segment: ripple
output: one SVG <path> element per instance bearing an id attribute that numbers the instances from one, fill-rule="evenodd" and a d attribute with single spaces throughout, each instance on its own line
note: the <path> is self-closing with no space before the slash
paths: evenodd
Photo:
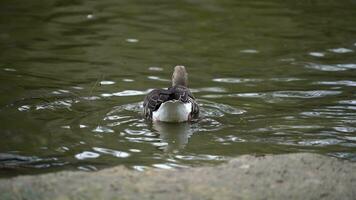
<path id="1" fill-rule="evenodd" d="M 204 114 L 204 116 L 213 117 L 220 117 L 225 115 L 223 114 L 240 115 L 246 112 L 245 110 L 236 108 L 232 106 L 224 104 L 212 102 L 213 101 L 203 100 L 199 100 L 200 103 L 202 103 L 202 110 Z"/>
<path id="2" fill-rule="evenodd" d="M 347 104 L 352 105 L 356 105 L 356 100 L 342 100 L 338 102 L 341 104 Z"/>
<path id="3" fill-rule="evenodd" d="M 227 135 L 229 136 L 220 137 L 216 137 L 215 141 L 223 143 L 230 142 L 245 142 L 246 140 L 236 136 L 232 135 Z"/>
<path id="4" fill-rule="evenodd" d="M 99 154 L 94 152 L 88 151 L 84 151 L 84 152 L 76 154 L 75 157 L 76 158 L 79 160 L 82 160 L 89 159 L 97 158 L 101 155 Z"/>
<path id="5" fill-rule="evenodd" d="M 127 129 L 123 130 L 126 132 L 124 133 L 128 133 L 127 134 L 136 136 L 141 135 L 145 135 L 150 132 L 150 131 L 146 129 L 140 130 Z"/>
<path id="6" fill-rule="evenodd" d="M 111 111 L 107 113 L 107 116 L 118 115 L 119 115 L 124 111 L 129 111 L 139 113 L 141 113 L 143 109 L 143 101 L 139 102 L 127 104 L 122 105 L 114 107 Z"/>
<path id="7" fill-rule="evenodd" d="M 348 69 L 346 68 L 339 67 L 336 65 L 328 65 L 312 63 L 308 63 L 308 64 L 304 66 L 307 68 L 314 69 L 322 71 L 344 71 Z"/>
<path id="8" fill-rule="evenodd" d="M 135 43 L 139 42 L 139 40 L 134 38 L 129 38 L 125 40 L 130 43 Z"/>
<path id="9" fill-rule="evenodd" d="M 331 52 L 336 53 L 349 53 L 353 52 L 353 50 L 345 48 L 336 48 L 332 49 L 327 49 Z"/>
<path id="10" fill-rule="evenodd" d="M 126 158 L 130 156 L 130 154 L 126 152 L 122 151 L 115 150 L 111 149 L 96 147 L 93 147 L 93 150 L 97 152 L 111 155 L 118 158 Z"/>
<path id="11" fill-rule="evenodd" d="M 67 108 L 65 109 L 70 109 L 72 106 L 72 104 L 80 102 L 77 100 L 57 100 L 57 101 L 46 103 L 35 105 L 35 109 L 38 110 L 44 110 L 48 109 L 53 110 Z"/>
<path id="12" fill-rule="evenodd" d="M 99 170 L 94 166 L 92 165 L 83 165 L 85 166 L 80 166 L 79 165 L 78 170 L 90 172 Z"/>
<path id="13" fill-rule="evenodd" d="M 348 133 L 356 133 L 356 128 L 354 127 L 334 127 L 335 130 L 339 132 Z"/>
<path id="14" fill-rule="evenodd" d="M 92 130 L 92 132 L 103 133 L 112 133 L 115 131 L 107 127 L 101 126 L 97 126 L 96 128 Z"/>
<path id="15" fill-rule="evenodd" d="M 223 128 L 223 124 L 216 120 L 211 118 L 202 117 L 202 119 L 198 121 L 198 123 L 193 125 L 194 132 L 197 131 L 201 132 L 208 131 L 217 131 Z"/>
<path id="16" fill-rule="evenodd" d="M 305 80 L 300 78 L 286 77 L 288 78 L 274 78 L 268 79 L 272 81 L 283 82 L 287 82 L 298 81 Z"/>
<path id="17" fill-rule="evenodd" d="M 113 94 L 105 93 L 104 93 L 99 96 L 106 97 L 110 97 L 115 96 Z"/>
<path id="18" fill-rule="evenodd" d="M 153 164 L 152 166 L 156 168 L 163 169 L 174 169 L 174 167 L 170 166 L 170 163 L 163 163 L 161 164 Z"/>
<path id="19" fill-rule="evenodd" d="M 315 117 L 333 119 L 353 120 L 354 120 L 356 115 L 356 114 L 354 111 L 355 108 L 348 106 L 326 106 L 328 107 L 314 109 L 311 111 L 305 111 L 300 113 L 300 115 L 308 117 Z"/>
<path id="20" fill-rule="evenodd" d="M 325 85 L 338 85 L 351 86 L 355 87 L 356 85 L 356 81 L 342 80 L 340 81 L 324 81 L 316 82 L 316 84 Z"/>
<path id="21" fill-rule="evenodd" d="M 17 108 L 19 109 L 17 110 L 22 111 L 28 111 L 31 107 L 28 105 L 23 105 Z"/>
<path id="22" fill-rule="evenodd" d="M 211 161 L 213 160 L 218 161 L 220 161 L 228 159 L 223 156 L 211 155 L 207 155 L 201 154 L 203 155 L 176 155 L 175 158 L 182 160 L 196 160 L 194 161 L 198 160 Z"/>
<path id="23" fill-rule="evenodd" d="M 4 71 L 13 72 L 18 71 L 16 69 L 12 68 L 3 68 Z"/>
<path id="24" fill-rule="evenodd" d="M 138 120 L 136 119 L 127 119 L 129 120 L 118 121 L 107 124 L 107 126 L 113 127 L 122 125 L 123 124 L 132 123 L 130 122 L 135 122 Z"/>
<path id="25" fill-rule="evenodd" d="M 124 90 L 124 91 L 113 93 L 114 96 L 138 96 L 147 94 L 150 90 L 143 91 L 135 90 Z"/>
<path id="26" fill-rule="evenodd" d="M 151 80 L 156 80 L 164 82 L 170 82 L 170 80 L 161 78 L 157 76 L 148 76 L 147 78 Z"/>
<path id="27" fill-rule="evenodd" d="M 220 87 L 205 87 L 203 88 L 191 89 L 192 94 L 193 93 L 203 92 L 207 92 L 222 93 L 226 92 L 228 91 L 224 88 Z"/>
<path id="28" fill-rule="evenodd" d="M 162 140 L 159 138 L 143 137 L 126 137 L 124 138 L 131 142 L 141 143 L 144 142 L 159 142 Z"/>
<path id="29" fill-rule="evenodd" d="M 100 97 L 96 96 L 89 96 L 85 97 L 80 97 L 83 99 L 89 101 L 95 101 L 101 99 Z"/>
<path id="30" fill-rule="evenodd" d="M 125 116 L 113 115 L 109 115 L 111 116 L 107 116 L 103 119 L 106 120 L 117 120 L 130 118 L 130 116 Z"/>
<path id="31" fill-rule="evenodd" d="M 71 88 L 78 90 L 83 90 L 85 88 L 78 86 L 72 86 Z"/>
<path id="32" fill-rule="evenodd" d="M 352 161 L 356 161 L 356 153 L 344 152 L 337 152 L 333 153 L 329 153 L 327 154 L 338 158 L 347 159 Z"/>
<path id="33" fill-rule="evenodd" d="M 325 55 L 325 53 L 319 52 L 310 52 L 309 55 L 316 57 L 324 57 Z"/>
<path id="34" fill-rule="evenodd" d="M 101 85 L 111 85 L 116 83 L 114 81 L 110 81 L 104 80 L 105 81 L 101 81 L 100 84 Z"/>
<path id="35" fill-rule="evenodd" d="M 239 83 L 254 82 L 259 82 L 263 81 L 259 79 L 255 79 L 241 78 L 214 78 L 213 81 L 215 82 L 230 83 Z"/>
<path id="36" fill-rule="evenodd" d="M 352 64 L 337 64 L 336 66 L 341 68 L 350 69 L 356 69 L 356 64 L 350 63 Z"/>
<path id="37" fill-rule="evenodd" d="M 335 139 L 330 139 L 332 138 L 328 139 L 314 140 L 306 140 L 298 142 L 298 144 L 300 144 L 306 146 L 325 146 L 338 144 L 342 142 L 341 140 Z"/>
<path id="38" fill-rule="evenodd" d="M 148 69 L 151 71 L 163 71 L 163 68 L 159 67 L 149 67 Z"/>
<path id="39" fill-rule="evenodd" d="M 23 156 L 14 154 L 4 153 L 0 153 L 0 170 L 2 166 L 3 165 L 12 166 L 16 165 L 27 164 L 35 162 L 37 162 L 43 160 L 35 156 Z"/>
<path id="40" fill-rule="evenodd" d="M 85 17 L 90 20 L 90 19 L 94 19 L 95 16 L 93 14 L 89 14 Z"/>
<path id="41" fill-rule="evenodd" d="M 266 96 L 266 94 L 264 93 L 241 93 L 237 94 L 233 94 L 229 96 L 237 97 L 241 97 L 254 98 L 260 98 Z"/>
<path id="42" fill-rule="evenodd" d="M 124 78 L 126 79 L 122 79 L 122 81 L 127 82 L 134 82 L 134 80 L 132 79 Z"/>
<path id="43" fill-rule="evenodd" d="M 146 166 L 136 165 L 131 168 L 137 171 L 142 172 L 150 168 Z"/>
<path id="44" fill-rule="evenodd" d="M 141 152 L 141 150 L 137 149 L 129 149 L 130 152 L 137 153 Z"/>
<path id="45" fill-rule="evenodd" d="M 313 91 L 282 91 L 272 92 L 273 97 L 286 98 L 316 98 L 328 96 L 333 95 L 337 95 L 342 93 L 341 91 L 337 91 L 321 90 L 315 90 Z"/>
<path id="46" fill-rule="evenodd" d="M 241 53 L 254 54 L 259 53 L 259 51 L 254 49 L 245 49 L 240 51 Z"/>

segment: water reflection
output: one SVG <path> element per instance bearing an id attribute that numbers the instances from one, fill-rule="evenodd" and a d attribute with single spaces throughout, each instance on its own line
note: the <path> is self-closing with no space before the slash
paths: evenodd
<path id="1" fill-rule="evenodd" d="M 162 149 L 166 152 L 173 152 L 182 149 L 188 144 L 189 140 L 189 139 L 192 135 L 194 131 L 192 128 L 190 123 L 181 123 L 177 124 L 173 123 L 164 123 L 156 122 L 152 124 L 153 127 L 158 133 L 162 143 L 166 143 L 166 145 L 162 146 Z"/>

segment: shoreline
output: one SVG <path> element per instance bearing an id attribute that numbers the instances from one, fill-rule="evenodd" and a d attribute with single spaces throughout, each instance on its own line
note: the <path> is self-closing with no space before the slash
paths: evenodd
<path id="1" fill-rule="evenodd" d="M 121 166 L 105 169 L 95 172 L 65 171 L 39 175 L 20 176 L 7 179 L 0 179 L 0 199 L 289 199 L 354 199 L 356 195 L 356 163 L 316 154 L 306 153 L 293 154 L 257 156 L 242 156 L 232 159 L 226 163 L 214 166 L 167 170 L 157 169 L 152 169 L 142 172 L 134 171 Z"/>

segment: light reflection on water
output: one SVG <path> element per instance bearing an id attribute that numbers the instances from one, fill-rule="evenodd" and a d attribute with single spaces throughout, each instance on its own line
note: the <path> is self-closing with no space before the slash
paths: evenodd
<path id="1" fill-rule="evenodd" d="M 315 1 L 320 6 L 311 8 L 307 5 L 270 1 L 241 2 L 227 1 L 191 2 L 152 4 L 146 2 L 122 4 L 116 1 L 108 1 L 69 3 L 37 6 L 36 0 L 24 8 L 21 4 L 7 3 L 12 9 L 0 13 L 0 19 L 13 19 L 12 27 L 0 20 L 0 51 L 0 121 L 1 125 L 0 146 L 0 176 L 10 176 L 68 169 L 91 171 L 122 164 L 134 170 L 143 171 L 149 168 L 171 169 L 220 163 L 232 157 L 247 154 L 275 154 L 297 152 L 313 152 L 356 161 L 355 145 L 356 120 L 355 79 L 356 62 L 355 58 L 354 11 L 347 1 L 335 5 L 331 2 Z M 142 99 L 153 88 L 168 88 L 172 67 L 178 64 L 187 65 L 191 89 L 201 107 L 201 117 L 197 122 L 178 124 L 153 124 L 142 119 Z M 323 20 L 333 21 L 332 27 L 319 22 Z M 326 17 L 324 8 L 332 8 Z"/>

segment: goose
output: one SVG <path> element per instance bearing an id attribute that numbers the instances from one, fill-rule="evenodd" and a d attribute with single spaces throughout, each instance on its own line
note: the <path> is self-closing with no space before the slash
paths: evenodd
<path id="1" fill-rule="evenodd" d="M 155 89 L 149 92 L 144 99 L 143 108 L 144 112 L 144 117 L 149 120 L 153 121 L 170 122 L 185 122 L 194 120 L 198 118 L 199 114 L 199 107 L 194 96 L 190 91 L 188 87 L 188 74 L 184 66 L 179 65 L 174 68 L 174 71 L 172 77 L 172 86 L 167 89 Z"/>

